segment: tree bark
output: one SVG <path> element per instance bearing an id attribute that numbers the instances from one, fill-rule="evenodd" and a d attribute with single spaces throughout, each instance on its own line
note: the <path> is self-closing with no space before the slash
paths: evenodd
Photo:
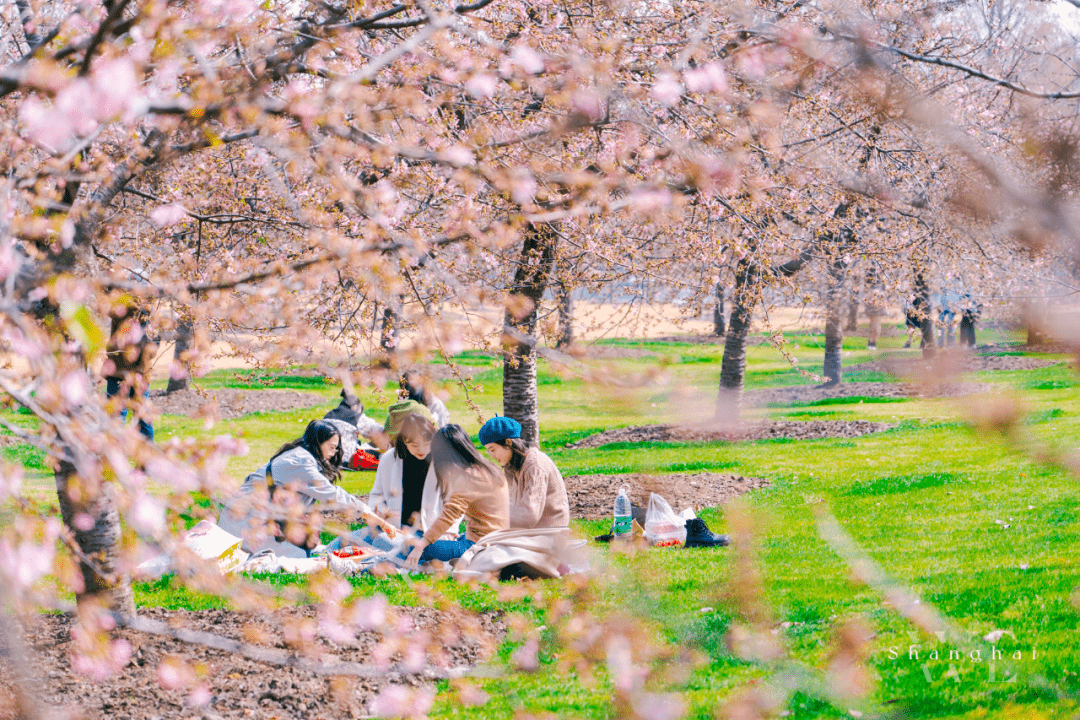
<path id="1" fill-rule="evenodd" d="M 726 424 L 738 422 L 745 375 L 746 351 L 745 346 L 753 311 L 753 280 L 756 273 L 756 266 L 743 260 L 736 266 L 734 291 L 732 297 L 732 307 L 727 329 L 721 366 L 720 384 L 715 415 L 715 419 Z"/>
<path id="2" fill-rule="evenodd" d="M 170 372 L 170 377 L 165 393 L 171 393 L 187 389 L 190 383 L 190 365 L 183 356 L 191 348 L 194 334 L 193 322 L 189 319 L 183 319 L 177 324 L 174 351 L 174 365 L 183 370 L 183 374 L 179 376 L 174 372 Z"/>
<path id="3" fill-rule="evenodd" d="M 558 305 L 558 312 L 559 334 L 556 347 L 561 349 L 569 347 L 574 342 L 574 330 L 573 326 L 574 312 L 572 289 L 564 277 L 556 284 L 556 293 Z"/>
<path id="4" fill-rule="evenodd" d="M 860 304 L 858 294 L 853 292 L 853 294 L 849 301 L 847 320 L 843 327 L 844 332 L 852 332 L 856 330 L 858 325 L 858 312 Z"/>
<path id="5" fill-rule="evenodd" d="M 75 466 L 67 461 L 61 461 L 54 476 L 63 521 L 72 531 L 76 541 L 83 554 L 93 561 L 93 566 L 80 558 L 80 568 L 83 585 L 82 592 L 77 594 L 78 601 L 95 600 L 115 612 L 127 616 L 134 616 L 136 612 L 130 579 L 118 571 L 118 553 L 121 535 L 121 528 L 118 510 L 108 487 L 100 483 L 93 487 L 77 476 Z M 102 573 L 113 577 L 103 577 Z"/>
<path id="6" fill-rule="evenodd" d="M 713 317 L 714 326 L 713 335 L 719 337 L 723 337 L 726 331 L 724 311 L 725 313 L 724 300 L 725 288 L 721 281 L 718 281 L 715 288 L 716 304 L 714 308 Z"/>
<path id="7" fill-rule="evenodd" d="M 921 335 L 921 347 L 924 358 L 932 358 L 935 354 L 935 345 L 934 328 L 930 302 L 930 286 L 922 270 L 917 270 L 915 280 L 915 301 L 916 309 L 920 315 Z"/>
<path id="8" fill-rule="evenodd" d="M 529 225 L 526 231 L 512 286 L 508 295 L 504 317 L 503 413 L 522 424 L 521 439 L 532 446 L 538 443 L 538 412 L 536 370 L 536 345 L 535 332 L 540 302 L 548 283 L 554 260 L 557 235 L 549 225 Z"/>
<path id="9" fill-rule="evenodd" d="M 844 335 L 841 317 L 843 306 L 845 271 L 845 265 L 842 259 L 836 259 L 830 270 L 831 285 L 827 291 L 826 302 L 825 343 L 823 367 L 823 374 L 826 379 L 825 386 L 838 385 L 842 379 L 842 347 Z"/>

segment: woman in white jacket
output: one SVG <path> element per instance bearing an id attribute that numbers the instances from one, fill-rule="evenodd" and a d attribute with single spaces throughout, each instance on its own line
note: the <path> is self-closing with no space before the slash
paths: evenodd
<path id="1" fill-rule="evenodd" d="M 424 533 L 442 513 L 442 499 L 438 489 L 434 470 L 430 462 L 431 439 L 435 432 L 435 425 L 421 414 L 410 414 L 401 421 L 397 434 L 392 440 L 393 447 L 381 457 L 368 502 L 374 512 L 396 528 L 409 526 Z M 456 536 L 458 523 L 454 523 L 447 535 Z"/>
<path id="2" fill-rule="evenodd" d="M 334 425 L 322 420 L 313 420 L 307 427 L 302 437 L 281 447 L 268 463 L 247 476 L 239 492 L 223 509 L 218 524 L 223 529 L 244 539 L 243 550 L 252 553 L 271 548 L 278 556 L 298 558 L 307 557 L 311 548 L 318 543 L 318 532 L 305 530 L 305 518 L 316 503 L 355 509 L 369 524 L 386 525 L 362 500 L 335 484 L 340 476 L 338 468 L 341 456 L 340 436 Z M 282 514 L 288 518 L 282 523 Z"/>

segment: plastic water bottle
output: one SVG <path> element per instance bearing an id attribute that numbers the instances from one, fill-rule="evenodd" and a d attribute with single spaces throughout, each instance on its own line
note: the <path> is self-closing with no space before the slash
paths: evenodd
<path id="1" fill-rule="evenodd" d="M 629 487 L 623 485 L 619 490 L 614 502 L 614 507 L 613 514 L 614 518 L 613 529 L 613 535 L 615 540 L 630 540 L 632 536 L 632 522 L 631 503 L 628 495 Z"/>

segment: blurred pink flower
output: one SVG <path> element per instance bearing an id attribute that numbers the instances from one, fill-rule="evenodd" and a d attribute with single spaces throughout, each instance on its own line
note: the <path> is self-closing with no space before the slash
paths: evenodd
<path id="1" fill-rule="evenodd" d="M 89 389 L 89 381 L 85 373 L 78 371 L 73 371 L 68 373 L 61 379 L 60 386 L 60 392 L 65 401 L 71 406 L 77 406 L 82 404 L 86 400 Z"/>
<path id="2" fill-rule="evenodd" d="M 511 656 L 511 661 L 520 669 L 527 672 L 531 672 L 539 669 L 539 660 L 538 656 L 539 646 L 539 642 L 534 638 L 530 638 L 520 647 L 513 652 Z"/>
<path id="3" fill-rule="evenodd" d="M 22 467 L 14 465 L 7 465 L 0 469 L 0 497 L 12 497 L 17 496 L 21 493 L 24 475 Z"/>
<path id="4" fill-rule="evenodd" d="M 139 533 L 153 537 L 159 537 L 166 529 L 165 510 L 164 505 L 157 499 L 140 492 L 133 497 L 127 516 L 129 524 Z"/>
<path id="5" fill-rule="evenodd" d="M 653 86 L 650 92 L 650 97 L 662 105 L 669 107 L 676 105 L 681 99 L 683 88 L 674 74 L 665 72 L 660 74 Z"/>
<path id="6" fill-rule="evenodd" d="M 494 75 L 487 73 L 479 73 L 473 75 L 466 81 L 465 86 L 466 91 L 475 98 L 480 99 L 487 99 L 492 97 L 496 94 L 497 86 L 497 79 Z"/>
<path id="7" fill-rule="evenodd" d="M 170 226 L 185 220 L 188 216 L 188 211 L 183 205 L 176 203 L 161 205 L 151 211 L 150 216 L 151 220 L 160 227 L 165 227 Z"/>
<path id="8" fill-rule="evenodd" d="M 135 66 L 130 59 L 121 57 L 106 62 L 96 67 L 93 80 L 94 101 L 93 106 L 94 115 L 99 120 L 103 121 L 116 119 L 127 115 L 137 99 L 139 87 Z"/>
<path id="9" fill-rule="evenodd" d="M 688 91 L 700 93 L 724 93 L 728 88 L 726 74 L 721 64 L 716 62 L 712 62 L 705 65 L 685 71 L 683 76 Z"/>
<path id="10" fill-rule="evenodd" d="M 375 717 L 384 718 L 423 718 L 430 709 L 434 701 L 434 690 L 430 688 L 422 688 L 414 690 L 398 685 L 388 685 L 371 701 L 370 710 Z"/>
<path id="11" fill-rule="evenodd" d="M 511 52 L 511 61 L 525 73 L 535 75 L 544 71 L 544 62 L 541 56 L 537 52 L 527 45 L 516 45 Z"/>
<path id="12" fill-rule="evenodd" d="M 359 630 L 373 630 L 381 627 L 386 624 L 387 616 L 388 600 L 383 594 L 377 594 L 369 599 L 357 601 L 352 607 L 352 622 Z"/>
<path id="13" fill-rule="evenodd" d="M 687 709 L 686 704 L 678 695 L 671 693 L 642 693 L 634 698 L 632 702 L 633 708 L 637 716 L 654 720 L 677 720 L 683 717 Z"/>

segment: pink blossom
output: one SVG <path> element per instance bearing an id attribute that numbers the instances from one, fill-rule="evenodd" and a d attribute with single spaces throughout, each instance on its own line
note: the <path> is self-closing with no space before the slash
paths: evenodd
<path id="1" fill-rule="evenodd" d="M 127 518 L 133 529 L 140 533 L 153 537 L 158 537 L 166 530 L 166 524 L 163 504 L 157 499 L 139 491 L 132 499 Z"/>
<path id="2" fill-rule="evenodd" d="M 70 147 L 74 139 L 74 129 L 70 120 L 61 113 L 56 112 L 54 108 L 35 98 L 31 98 L 24 103 L 20 109 L 20 119 L 24 126 L 26 135 L 35 143 L 48 150 L 55 153 L 63 152 Z"/>
<path id="3" fill-rule="evenodd" d="M 541 56 L 537 52 L 527 45 L 516 45 L 511 52 L 511 61 L 524 72 L 528 74 L 535 75 L 544 71 L 544 62 Z"/>
<path id="4" fill-rule="evenodd" d="M 425 647 L 427 638 L 426 635 L 422 637 L 412 641 L 408 646 L 404 654 L 401 665 L 403 670 L 408 673 L 420 673 L 423 669 L 426 663 L 426 656 Z"/>
<path id="5" fill-rule="evenodd" d="M 156 207 L 150 214 L 151 220 L 160 227 L 167 227 L 185 220 L 188 216 L 188 210 L 182 205 L 177 203 L 173 203 Z"/>
<path id="6" fill-rule="evenodd" d="M 212 695 L 207 685 L 202 683 L 194 687 L 186 699 L 185 704 L 191 707 L 202 707 L 208 705 L 212 699 Z"/>
<path id="7" fill-rule="evenodd" d="M 511 656 L 511 661 L 520 669 L 527 672 L 531 672 L 539 669 L 539 656 L 538 658 L 539 644 L 535 638 L 530 638 L 520 647 L 513 652 Z"/>
<path id="8" fill-rule="evenodd" d="M 414 691 L 399 685 L 388 685 L 371 701 L 370 710 L 375 717 L 384 718 L 417 718 L 424 717 L 431 707 L 434 701 L 434 690 L 430 688 L 421 688 Z"/>
<path id="9" fill-rule="evenodd" d="M 653 86 L 650 92 L 650 97 L 662 105 L 669 107 L 676 105 L 680 101 L 683 91 L 683 87 L 674 74 L 665 72 L 660 74 Z"/>
<path id="10" fill-rule="evenodd" d="M 54 106 L 56 112 L 67 118 L 70 122 L 73 131 L 76 135 L 84 136 L 94 131 L 99 126 L 93 111 L 95 103 L 94 88 L 88 79 L 78 78 L 71 82 L 56 95 Z"/>
<path id="11" fill-rule="evenodd" d="M 607 111 L 606 106 L 606 98 L 596 90 L 578 90 L 571 98 L 571 109 L 573 113 L 584 118 L 586 122 L 593 123 L 600 121 L 605 117 Z"/>
<path id="12" fill-rule="evenodd" d="M 146 463 L 147 473 L 156 480 L 179 492 L 188 492 L 198 489 L 199 485 L 197 476 L 186 467 L 161 457 L 154 457 Z"/>
<path id="13" fill-rule="evenodd" d="M 185 366 L 181 363 L 175 361 L 170 364 L 170 378 L 176 380 L 180 380 L 188 376 L 188 372 Z"/>
<path id="14" fill-rule="evenodd" d="M 6 465 L 0 471 L 0 497 L 17 497 L 21 492 L 24 478 L 22 466 Z"/>
<path id="15" fill-rule="evenodd" d="M 511 195 L 514 201 L 520 205 L 524 205 L 531 202 L 538 188 L 537 182 L 533 176 L 527 172 L 523 172 L 515 177 L 511 183 Z"/>
<path id="16" fill-rule="evenodd" d="M 60 385 L 60 391 L 61 395 L 68 404 L 72 406 L 77 406 L 82 404 L 86 400 L 89 389 L 89 381 L 85 373 L 77 371 L 68 372 L 61 380 Z"/>
<path id="17" fill-rule="evenodd" d="M 5 242 L 0 250 L 0 280 L 2 280 L 18 270 L 19 264 L 15 251 L 13 243 L 9 242 Z"/>
<path id="18" fill-rule="evenodd" d="M 717 62 L 711 62 L 705 65 L 685 71 L 683 76 L 687 89 L 693 92 L 706 94 L 715 92 L 720 93 L 726 92 L 728 88 L 726 74 L 721 64 Z"/>
<path id="19" fill-rule="evenodd" d="M 93 108 L 95 117 L 102 121 L 114 119 L 126 115 L 135 103 L 139 88 L 135 67 L 131 60 L 126 58 L 117 58 L 99 65 L 95 70 L 93 82 L 94 98 Z"/>
<path id="20" fill-rule="evenodd" d="M 497 79 L 494 75 L 487 73 L 479 73 L 473 75 L 466 81 L 465 86 L 466 91 L 476 99 L 487 99 L 492 97 L 496 94 L 497 86 Z"/>
<path id="21" fill-rule="evenodd" d="M 72 246 L 75 234 L 75 224 L 69 219 L 64 222 L 61 228 L 60 239 L 62 247 L 69 248 Z"/>
<path id="22" fill-rule="evenodd" d="M 76 530 L 85 531 L 92 530 L 96 523 L 93 518 L 88 513 L 80 512 L 73 519 L 72 523 Z"/>
<path id="23" fill-rule="evenodd" d="M 190 668 L 176 657 L 168 657 L 157 666 L 157 680 L 161 687 L 167 690 L 177 690 L 186 687 L 193 679 L 193 674 Z"/>
<path id="24" fill-rule="evenodd" d="M 441 154 L 446 160 L 456 166 L 461 167 L 472 165 L 475 159 L 473 153 L 466 147 L 459 145 L 455 145 L 442 151 Z"/>
<path id="25" fill-rule="evenodd" d="M 371 598 L 356 602 L 352 607 L 352 623 L 361 630 L 373 630 L 381 627 L 386 624 L 387 616 L 388 600 L 383 594 L 377 594 Z"/>
<path id="26" fill-rule="evenodd" d="M 738 55 L 738 60 L 739 68 L 746 77 L 751 80 L 758 80 L 764 77 L 767 70 L 763 54 L 759 48 L 753 48 Z"/>
<path id="27" fill-rule="evenodd" d="M 642 213 L 649 213 L 670 207 L 673 199 L 671 193 L 665 190 L 649 189 L 635 191 L 632 196 L 633 204 L 633 209 Z"/>
<path id="28" fill-rule="evenodd" d="M 9 346 L 11 351 L 26 360 L 37 360 L 45 354 L 45 349 L 41 344 L 33 340 L 27 339 L 19 329 L 10 328 L 5 330 L 4 335 L 4 339 Z M 47 290 L 42 297 L 36 298 L 39 300 L 47 296 Z M 39 289 L 35 289 L 30 295 L 36 294 Z"/>
<path id="29" fill-rule="evenodd" d="M 678 720 L 684 716 L 687 708 L 685 703 L 678 695 L 671 693 L 643 693 L 633 699 L 632 705 L 637 716 L 654 720 Z"/>

